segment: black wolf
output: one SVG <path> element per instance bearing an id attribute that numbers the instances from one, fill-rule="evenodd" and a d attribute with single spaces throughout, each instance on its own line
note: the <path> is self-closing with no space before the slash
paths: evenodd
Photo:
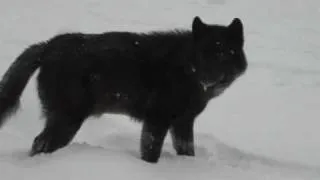
<path id="1" fill-rule="evenodd" d="M 46 122 L 43 131 L 35 138 L 30 154 L 31 156 L 41 153 L 50 153 L 65 146 L 72 140 L 84 121 L 90 116 L 106 113 L 115 113 L 127 115 L 138 121 L 143 123 L 140 146 L 141 158 L 148 162 L 157 162 L 160 156 L 164 139 L 168 131 L 170 131 L 174 147 L 178 155 L 195 156 L 193 127 L 195 119 L 205 108 L 209 100 L 219 95 L 247 69 L 247 62 L 243 48 L 244 44 L 243 24 L 240 19 L 236 18 L 227 26 L 205 23 L 198 17 L 194 17 L 191 30 L 156 31 L 145 33 L 119 32 L 108 32 L 100 34 L 66 33 L 58 35 L 48 40 L 30 46 L 17 58 L 4 75 L 0 85 L 0 124 L 3 124 L 5 119 L 17 109 L 21 94 L 32 74 L 39 68 L 39 73 L 37 78 L 38 86 L 38 92 Z"/>

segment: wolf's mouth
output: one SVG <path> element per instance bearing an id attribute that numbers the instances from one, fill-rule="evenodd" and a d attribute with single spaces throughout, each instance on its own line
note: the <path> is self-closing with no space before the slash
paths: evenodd
<path id="1" fill-rule="evenodd" d="M 204 90 L 205 91 L 207 91 L 207 89 L 213 87 L 216 83 L 217 82 L 208 83 L 201 81 L 200 83 Z"/>
<path id="2" fill-rule="evenodd" d="M 222 75 L 213 82 L 208 81 L 207 79 L 207 81 L 205 80 L 200 81 L 201 86 L 203 87 L 204 91 L 206 91 L 210 88 L 212 88 L 216 86 L 218 84 L 224 79 L 225 75 Z"/>
<path id="3" fill-rule="evenodd" d="M 204 91 L 206 91 L 210 88 L 212 88 L 219 84 L 224 80 L 225 76 L 224 74 L 222 75 L 214 81 L 213 82 L 209 80 L 204 80 L 200 81 L 200 83 Z"/>

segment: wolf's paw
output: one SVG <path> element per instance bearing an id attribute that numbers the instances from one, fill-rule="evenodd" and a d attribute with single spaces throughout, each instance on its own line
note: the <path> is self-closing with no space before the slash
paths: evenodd
<path id="1" fill-rule="evenodd" d="M 177 155 L 186 156 L 195 156 L 194 144 L 193 141 L 188 140 L 184 140 L 174 137 L 173 145 L 175 150 L 176 150 Z"/>
<path id="2" fill-rule="evenodd" d="M 188 149 L 186 150 L 180 149 L 178 150 L 177 151 L 177 155 L 182 156 L 195 156 L 195 154 L 194 149 Z"/>
<path id="3" fill-rule="evenodd" d="M 175 147 L 177 155 L 182 156 L 195 156 L 195 152 L 193 143 L 187 142 L 181 142 L 176 144 L 175 143 Z"/>
<path id="4" fill-rule="evenodd" d="M 159 155 L 151 154 L 143 154 L 141 158 L 143 160 L 149 163 L 153 163 L 153 164 L 157 163 L 159 159 Z"/>
<path id="5" fill-rule="evenodd" d="M 30 156 L 33 156 L 42 153 L 49 153 L 54 151 L 55 149 L 53 148 L 52 137 L 50 135 L 46 134 L 41 134 L 37 136 L 34 141 L 30 152 L 29 153 Z"/>

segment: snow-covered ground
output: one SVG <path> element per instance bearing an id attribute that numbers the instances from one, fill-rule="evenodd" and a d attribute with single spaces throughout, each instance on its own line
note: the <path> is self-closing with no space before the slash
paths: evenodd
<path id="1" fill-rule="evenodd" d="M 320 138 L 318 110 L 320 106 L 320 35 L 320 2 L 315 0 L 197 0 L 68 0 L 43 1 L 39 0 L 11 0 L 0 2 L 0 71 L 2 75 L 15 57 L 28 45 L 37 41 L 46 39 L 58 33 L 70 31 L 77 31 L 95 33 L 112 30 L 143 31 L 178 27 L 189 28 L 193 17 L 198 14 L 205 22 L 227 24 L 236 16 L 244 21 L 247 54 L 249 65 L 248 72 L 220 97 L 212 101 L 204 113 L 199 116 L 195 129 L 197 147 L 196 158 L 176 157 L 168 138 L 164 147 L 164 151 L 158 164 L 154 165 L 147 164 L 139 159 L 138 148 L 140 125 L 132 122 L 125 116 L 106 115 L 98 119 L 90 119 L 79 132 L 71 145 L 50 155 L 43 155 L 31 158 L 26 155 L 34 138 L 42 128 L 39 107 L 39 102 L 35 92 L 34 77 L 25 91 L 21 110 L 0 131 L 0 180 L 23 179 L 27 180 L 46 179 L 74 179 L 78 180 L 97 179 L 192 179 L 246 180 L 269 179 L 275 180 L 294 179 L 301 179 L 305 180 L 320 179 Z"/>

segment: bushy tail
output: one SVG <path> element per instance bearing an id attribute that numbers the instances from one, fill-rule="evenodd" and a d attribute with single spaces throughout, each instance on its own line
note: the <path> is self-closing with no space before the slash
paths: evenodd
<path id="1" fill-rule="evenodd" d="M 8 70 L 4 74 L 2 79 L 0 82 L 0 128 L 4 124 L 5 120 L 18 109 L 20 101 L 20 97 L 29 80 L 32 75 L 40 65 L 41 61 L 41 55 L 45 46 L 44 42 L 30 46 L 26 49 L 11 65 Z"/>

